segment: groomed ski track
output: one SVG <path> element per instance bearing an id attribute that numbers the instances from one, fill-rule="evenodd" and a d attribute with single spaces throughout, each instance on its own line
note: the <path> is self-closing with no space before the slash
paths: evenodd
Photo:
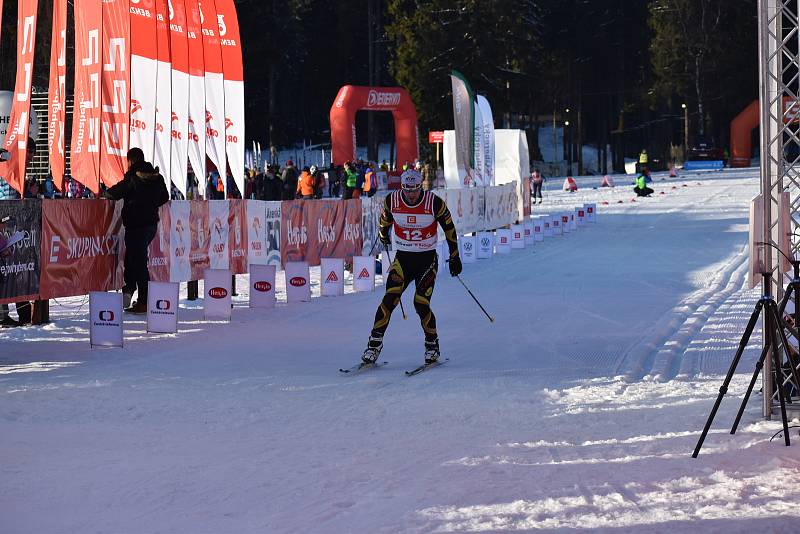
<path id="1" fill-rule="evenodd" d="M 523 250 L 465 267 L 463 278 L 497 322 L 490 324 L 457 281 L 440 272 L 432 302 L 447 365 L 409 380 L 403 372 L 422 363 L 422 334 L 408 294 L 404 297 L 409 320 L 394 314 L 381 358 L 392 363 L 360 375 L 344 376 L 336 370 L 354 365 L 362 352 L 382 289 L 258 312 L 247 309 L 247 283 L 241 280 L 232 324 L 202 321 L 201 303 L 184 302 L 178 335 L 145 334 L 144 317 L 126 317 L 125 349 L 89 350 L 84 298 L 60 299 L 51 306 L 52 325 L 0 331 L 0 532 L 280 532 L 415 532 L 563 530 L 624 532 L 793 531 L 800 515 L 800 435 L 792 428 L 793 447 L 769 439 L 781 423 L 760 419 L 760 396 L 754 394 L 737 435 L 727 433 L 759 351 L 760 330 L 745 355 L 699 459 L 689 457 L 759 293 L 746 288 L 748 201 L 758 190 L 757 168 L 668 178 L 655 174 L 654 197 L 634 201 L 628 177 L 617 176 L 615 190 L 591 189 L 600 178 L 578 178 L 579 193 L 554 192 L 560 181 L 552 180 L 537 214 L 597 201 L 599 222 Z"/>

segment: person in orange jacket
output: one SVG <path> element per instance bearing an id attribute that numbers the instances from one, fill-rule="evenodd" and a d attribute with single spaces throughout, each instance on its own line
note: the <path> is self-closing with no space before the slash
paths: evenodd
<path id="1" fill-rule="evenodd" d="M 314 191 L 314 179 L 310 172 L 309 167 L 304 167 L 298 181 L 297 192 L 298 197 L 305 199 L 313 199 Z"/>

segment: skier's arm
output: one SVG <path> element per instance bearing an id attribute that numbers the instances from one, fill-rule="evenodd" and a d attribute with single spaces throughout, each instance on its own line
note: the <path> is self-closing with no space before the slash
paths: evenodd
<path id="1" fill-rule="evenodd" d="M 390 232 L 393 222 L 393 217 L 391 211 L 391 195 L 387 195 L 384 200 L 384 204 L 379 223 L 379 240 L 386 246 L 390 241 Z"/>
<path id="2" fill-rule="evenodd" d="M 450 258 L 457 257 L 459 254 L 456 229 L 450 213 L 444 201 L 439 196 L 434 196 L 433 208 L 437 221 L 443 229 L 448 246 Z"/>

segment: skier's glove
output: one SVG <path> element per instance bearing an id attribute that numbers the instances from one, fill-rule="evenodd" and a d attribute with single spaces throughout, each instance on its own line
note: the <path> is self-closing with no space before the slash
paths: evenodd
<path id="1" fill-rule="evenodd" d="M 462 272 L 463 266 L 462 268 L 462 263 L 459 256 L 455 255 L 449 259 L 449 270 L 452 277 L 458 276 Z"/>

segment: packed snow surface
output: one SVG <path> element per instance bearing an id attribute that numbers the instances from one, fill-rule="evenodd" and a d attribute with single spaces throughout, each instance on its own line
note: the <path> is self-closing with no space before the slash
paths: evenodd
<path id="1" fill-rule="evenodd" d="M 404 298 L 408 321 L 396 311 L 386 337 L 382 368 L 354 377 L 337 372 L 359 361 L 382 289 L 260 311 L 247 309 L 247 279 L 241 276 L 231 324 L 202 320 L 202 301 L 183 301 L 178 335 L 146 334 L 143 316 L 126 317 L 125 349 L 89 349 L 85 298 L 60 299 L 52 304 L 50 325 L 0 331 L 0 532 L 221 533 L 353 532 L 362 533 L 559 530 L 672 532 L 796 532 L 800 513 L 800 435 L 792 428 L 793 447 L 771 439 L 781 423 L 761 418 L 761 395 L 754 392 L 737 435 L 727 433 L 759 353 L 760 329 L 748 348 L 698 460 L 690 456 L 759 293 L 746 287 L 748 202 L 758 189 L 758 169 L 654 178 L 655 196 L 634 201 L 628 178 L 618 176 L 616 189 L 593 189 L 597 178 L 578 179 L 578 193 L 557 192 L 552 182 L 537 215 L 588 202 L 598 202 L 598 222 L 505 256 L 466 265 L 463 279 L 497 320 L 490 324 L 458 282 L 441 272 L 433 299 L 446 364 L 410 379 L 403 374 L 423 361 L 422 336 L 409 293 Z"/>

